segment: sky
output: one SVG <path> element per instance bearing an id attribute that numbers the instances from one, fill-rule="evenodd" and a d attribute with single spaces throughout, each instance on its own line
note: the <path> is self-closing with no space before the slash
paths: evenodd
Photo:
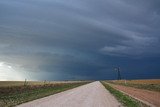
<path id="1" fill-rule="evenodd" d="M 117 72 L 113 69 L 116 67 L 120 67 L 122 79 L 151 79 L 156 78 L 160 79 L 160 0 L 0 0 L 0 80 L 26 80 L 24 79 L 33 80 L 96 80 L 117 79 Z"/>

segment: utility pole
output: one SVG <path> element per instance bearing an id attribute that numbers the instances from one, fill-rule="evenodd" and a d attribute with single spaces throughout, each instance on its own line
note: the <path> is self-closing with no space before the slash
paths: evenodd
<path id="1" fill-rule="evenodd" d="M 116 72 L 117 70 L 118 75 L 117 79 L 120 80 L 121 80 L 120 67 L 116 67 L 115 70 Z"/>
<path id="2" fill-rule="evenodd" d="M 25 87 L 27 84 L 27 79 L 25 79 L 24 84 Z"/>

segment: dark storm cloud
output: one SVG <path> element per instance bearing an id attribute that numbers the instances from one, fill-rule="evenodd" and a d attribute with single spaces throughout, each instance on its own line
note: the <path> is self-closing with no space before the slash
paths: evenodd
<path id="1" fill-rule="evenodd" d="M 94 79 L 115 78 L 115 74 L 111 72 L 115 66 L 121 66 L 136 74 L 143 74 L 144 76 L 149 78 L 147 74 L 145 75 L 146 66 L 150 63 L 143 63 L 147 60 L 152 60 L 153 63 L 151 68 L 148 68 L 148 74 L 154 74 L 150 77 L 153 77 L 158 74 L 159 67 L 157 67 L 160 62 L 158 61 L 160 53 L 160 13 L 160 7 L 159 9 L 160 2 L 157 0 L 145 0 L 137 1 L 121 0 L 117 1 L 109 0 L 80 0 L 82 1 L 74 0 L 30 0 L 6 0 L 0 2 L 0 60 L 3 62 L 7 62 L 20 69 L 30 72 L 35 72 L 50 73 L 45 78 L 42 74 L 38 79 L 46 79 L 47 77 L 50 79 Z M 135 67 L 139 67 L 139 69 L 129 69 L 136 61 L 141 63 L 141 67 L 138 66 L 139 63 L 134 65 Z M 155 72 L 150 70 L 155 66 Z M 58 76 L 56 78 L 52 75 Z"/>

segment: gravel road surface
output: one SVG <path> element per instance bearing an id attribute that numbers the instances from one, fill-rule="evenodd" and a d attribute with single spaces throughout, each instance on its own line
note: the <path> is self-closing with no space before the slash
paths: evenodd
<path id="1" fill-rule="evenodd" d="M 122 107 L 122 105 L 111 95 L 99 81 L 98 81 L 85 85 L 79 87 L 66 91 L 53 95 L 39 99 L 26 103 L 20 105 L 17 107 Z"/>

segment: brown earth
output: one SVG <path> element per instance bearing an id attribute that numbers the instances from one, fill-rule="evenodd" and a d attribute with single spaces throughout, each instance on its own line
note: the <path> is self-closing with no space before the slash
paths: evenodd
<path id="1" fill-rule="evenodd" d="M 160 92 L 156 92 L 147 90 L 140 89 L 129 87 L 118 85 L 111 84 L 112 87 L 120 91 L 129 95 L 142 101 L 145 103 L 145 102 L 150 105 L 153 106 L 160 107 Z"/>

